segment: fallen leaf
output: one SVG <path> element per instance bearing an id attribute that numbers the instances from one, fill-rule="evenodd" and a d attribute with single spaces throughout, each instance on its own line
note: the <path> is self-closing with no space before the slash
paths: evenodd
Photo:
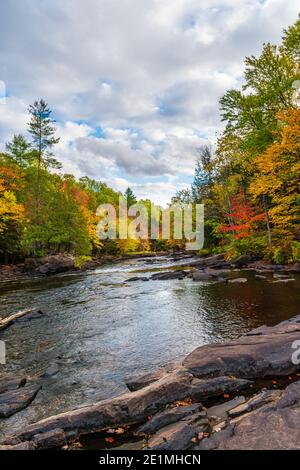
<path id="1" fill-rule="evenodd" d="M 192 400 L 190 398 L 186 398 L 188 399 L 176 401 L 175 404 L 176 407 L 183 406 L 188 406 L 192 404 Z"/>
<path id="2" fill-rule="evenodd" d="M 115 433 L 115 430 L 113 429 L 109 429 L 106 431 L 108 434 L 112 434 Z"/>
<path id="3" fill-rule="evenodd" d="M 277 384 L 277 381 L 276 380 L 272 380 L 272 384 L 275 384 L 273 385 Z"/>
<path id="4" fill-rule="evenodd" d="M 126 431 L 124 429 L 120 427 L 121 428 L 117 428 L 115 431 L 116 434 L 122 434 Z"/>
<path id="5" fill-rule="evenodd" d="M 230 398 L 230 395 L 226 393 L 222 396 L 227 399 Z"/>
<path id="6" fill-rule="evenodd" d="M 105 440 L 107 443 L 113 443 L 114 441 L 115 440 L 111 437 L 106 437 Z"/>
<path id="7" fill-rule="evenodd" d="M 199 440 L 195 437 L 194 437 L 190 440 L 194 443 L 197 443 L 198 441 Z"/>

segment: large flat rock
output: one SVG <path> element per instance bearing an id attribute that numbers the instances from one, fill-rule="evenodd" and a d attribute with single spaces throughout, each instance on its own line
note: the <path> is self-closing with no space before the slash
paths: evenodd
<path id="1" fill-rule="evenodd" d="M 183 366 L 195 376 L 201 378 L 208 378 L 214 376 L 232 375 L 242 378 L 260 378 L 279 375 L 287 375 L 295 372 L 299 369 L 299 365 L 293 364 L 292 359 L 293 349 L 291 344 L 300 339 L 300 315 L 288 321 L 283 322 L 274 327 L 261 327 L 231 342 L 214 344 L 197 348 L 183 360 Z"/>

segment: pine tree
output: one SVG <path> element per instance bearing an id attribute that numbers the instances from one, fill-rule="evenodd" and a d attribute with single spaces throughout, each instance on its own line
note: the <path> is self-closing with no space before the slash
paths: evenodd
<path id="1" fill-rule="evenodd" d="M 200 202 L 205 196 L 206 188 L 210 185 L 211 179 L 211 173 L 210 169 L 212 157 L 211 147 L 207 146 L 202 146 L 198 151 L 198 157 L 196 163 L 194 178 L 191 189 L 192 191 L 192 196 L 195 202 Z"/>
<path id="2" fill-rule="evenodd" d="M 32 161 L 32 154 L 30 149 L 30 145 L 29 143 L 22 134 L 15 134 L 11 142 L 6 144 L 6 150 L 9 156 L 13 162 L 19 165 L 24 168 L 29 166 Z"/>
<path id="3" fill-rule="evenodd" d="M 131 188 L 129 187 L 128 187 L 125 192 L 124 195 L 127 201 L 127 206 L 129 207 L 137 202 L 137 200 Z"/>

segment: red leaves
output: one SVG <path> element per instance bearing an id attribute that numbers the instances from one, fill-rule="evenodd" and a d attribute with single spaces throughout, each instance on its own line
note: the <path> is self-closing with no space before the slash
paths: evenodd
<path id="1" fill-rule="evenodd" d="M 223 224 L 219 227 L 218 231 L 221 233 L 227 233 L 232 232 L 235 239 L 240 239 L 250 237 L 254 223 L 264 218 L 264 214 L 262 213 L 257 214 L 252 206 L 246 199 L 246 197 L 243 191 L 240 191 L 236 196 L 232 196 L 230 199 L 231 210 L 230 213 L 225 214 L 230 221 L 228 225 Z"/>

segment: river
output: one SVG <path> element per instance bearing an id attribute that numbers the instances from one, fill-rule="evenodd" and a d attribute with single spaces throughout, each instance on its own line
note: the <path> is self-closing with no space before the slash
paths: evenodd
<path id="1" fill-rule="evenodd" d="M 170 362 L 179 360 L 196 347 L 204 344 L 232 339 L 262 324 L 272 325 L 299 313 L 300 297 L 300 280 L 289 284 L 271 282 L 271 274 L 268 281 L 256 281 L 251 271 L 242 274 L 249 278 L 246 284 L 224 284 L 216 282 L 194 282 L 190 279 L 161 281 L 156 280 L 131 282 L 125 281 L 132 276 L 149 276 L 151 272 L 177 266 L 167 258 L 142 258 L 105 266 L 89 272 L 60 275 L 51 278 L 26 280 L 0 284 L 1 317 L 21 309 L 38 306 L 47 313 L 43 318 L 17 322 L 0 336 L 6 342 L 7 354 L 7 370 L 34 376 L 43 372 L 53 361 L 59 365 L 59 371 L 55 376 L 42 379 L 43 388 L 30 406 L 7 420 L 2 432 L 6 428 L 17 429 L 21 426 L 54 414 L 89 404 L 102 399 L 118 395 L 127 390 L 125 385 L 126 379 L 142 375 Z M 232 273 L 240 277 L 242 273 Z"/>

